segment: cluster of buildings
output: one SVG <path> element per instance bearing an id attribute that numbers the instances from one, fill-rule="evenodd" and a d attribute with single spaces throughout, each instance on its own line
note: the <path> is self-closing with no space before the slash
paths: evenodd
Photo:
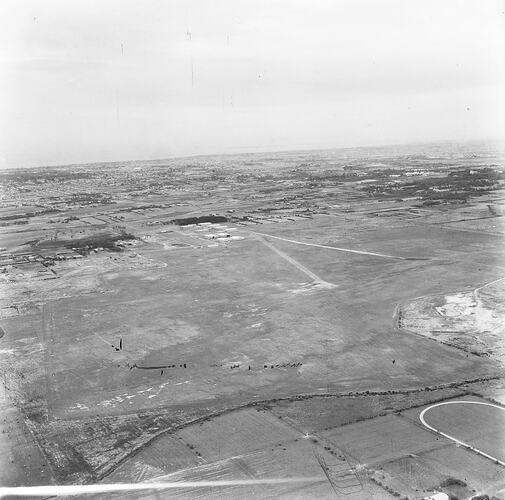
<path id="1" fill-rule="evenodd" d="M 16 266 L 36 263 L 40 263 L 44 265 L 49 265 L 56 261 L 63 261 L 77 259 L 81 259 L 83 256 L 71 250 L 62 250 L 57 252 L 45 254 L 35 253 L 26 253 L 6 254 L 0 256 L 0 267 L 4 269 L 8 266 Z"/>
<path id="2" fill-rule="evenodd" d="M 229 227 L 225 225 L 208 222 L 203 222 L 196 224 L 190 224 L 182 226 L 183 230 L 189 229 L 198 234 L 198 235 L 210 240 L 215 240 L 218 242 L 239 240 L 243 240 L 244 237 L 233 234 L 237 229 L 233 227 Z"/>

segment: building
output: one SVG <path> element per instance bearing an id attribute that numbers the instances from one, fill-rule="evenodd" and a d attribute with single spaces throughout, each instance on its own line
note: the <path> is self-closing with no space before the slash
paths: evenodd
<path id="1" fill-rule="evenodd" d="M 436 492 L 429 496 L 423 498 L 425 499 L 422 500 L 449 500 L 449 496 L 445 493 L 441 492 Z"/>

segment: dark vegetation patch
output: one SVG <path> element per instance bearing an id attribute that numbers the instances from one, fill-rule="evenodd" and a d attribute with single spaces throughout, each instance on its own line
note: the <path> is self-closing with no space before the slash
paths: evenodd
<path id="1" fill-rule="evenodd" d="M 459 479 L 451 477 L 449 477 L 440 483 L 440 487 L 459 486 L 465 487 L 467 486 L 466 482 L 463 481 Z"/>
<path id="2" fill-rule="evenodd" d="M 0 221 L 14 220 L 22 218 L 30 218 L 43 215 L 52 214 L 60 212 L 60 210 L 52 208 L 42 209 L 44 210 L 35 211 L 31 211 L 23 213 L 12 214 L 8 215 L 0 216 Z"/>
<path id="3" fill-rule="evenodd" d="M 138 210 L 157 209 L 161 209 L 166 208 L 165 205 L 161 204 L 145 204 L 143 205 L 138 205 L 120 209 L 119 212 L 129 212 Z"/>
<path id="4" fill-rule="evenodd" d="M 116 245 L 118 241 L 131 240 L 137 239 L 133 235 L 124 231 L 120 234 L 101 233 L 80 239 L 65 240 L 63 245 L 65 248 L 74 249 L 79 253 L 85 255 L 95 248 L 101 248 L 113 251 L 122 251 L 122 249 Z"/>
<path id="5" fill-rule="evenodd" d="M 208 223 L 220 223 L 227 222 L 227 217 L 219 215 L 209 215 L 205 216 L 201 216 L 175 219 L 169 222 L 176 225 L 183 226 L 191 224 Z"/>
<path id="6" fill-rule="evenodd" d="M 30 245 L 35 249 L 50 249 L 54 250 L 60 248 L 72 249 L 82 255 L 86 255 L 95 248 L 100 248 L 118 252 L 124 250 L 116 244 L 120 241 L 131 240 L 136 239 L 134 235 L 123 231 L 119 234 L 107 232 L 97 233 L 83 238 L 75 239 L 45 240 L 32 240 L 23 244 Z"/>
<path id="7" fill-rule="evenodd" d="M 430 176 L 426 175 L 412 176 L 401 176 L 393 181 L 383 177 L 384 171 L 380 174 L 382 182 L 370 183 L 359 189 L 373 196 L 415 197 L 424 201 L 426 205 L 433 205 L 438 203 L 451 201 L 466 202 L 468 198 L 482 195 L 499 188 L 505 177 L 505 173 L 490 167 L 478 168 L 455 169 L 450 171 L 445 175 Z"/>

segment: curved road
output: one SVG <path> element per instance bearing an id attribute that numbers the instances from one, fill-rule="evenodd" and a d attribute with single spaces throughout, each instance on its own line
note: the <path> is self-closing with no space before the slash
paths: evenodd
<path id="1" fill-rule="evenodd" d="M 495 404 L 485 402 L 473 401 L 447 401 L 434 404 L 426 408 L 420 413 L 419 418 L 423 425 L 434 432 L 445 437 L 450 440 L 475 452 L 480 455 L 485 457 L 505 467 L 505 463 L 497 458 L 490 455 L 454 437 L 442 432 L 428 424 L 425 419 L 424 416 L 429 410 L 441 406 L 453 404 L 475 404 L 494 407 L 499 409 L 505 412 L 505 408 Z"/>

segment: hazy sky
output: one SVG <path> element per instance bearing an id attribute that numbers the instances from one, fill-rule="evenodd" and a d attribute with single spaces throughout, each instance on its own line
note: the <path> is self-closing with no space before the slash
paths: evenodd
<path id="1" fill-rule="evenodd" d="M 505 2 L 489 0 L 303 0 L 35 0 L 1 0 L 0 5 L 0 167 L 115 160 L 160 158 L 177 155 L 346 146 L 494 137 L 505 137 Z"/>

